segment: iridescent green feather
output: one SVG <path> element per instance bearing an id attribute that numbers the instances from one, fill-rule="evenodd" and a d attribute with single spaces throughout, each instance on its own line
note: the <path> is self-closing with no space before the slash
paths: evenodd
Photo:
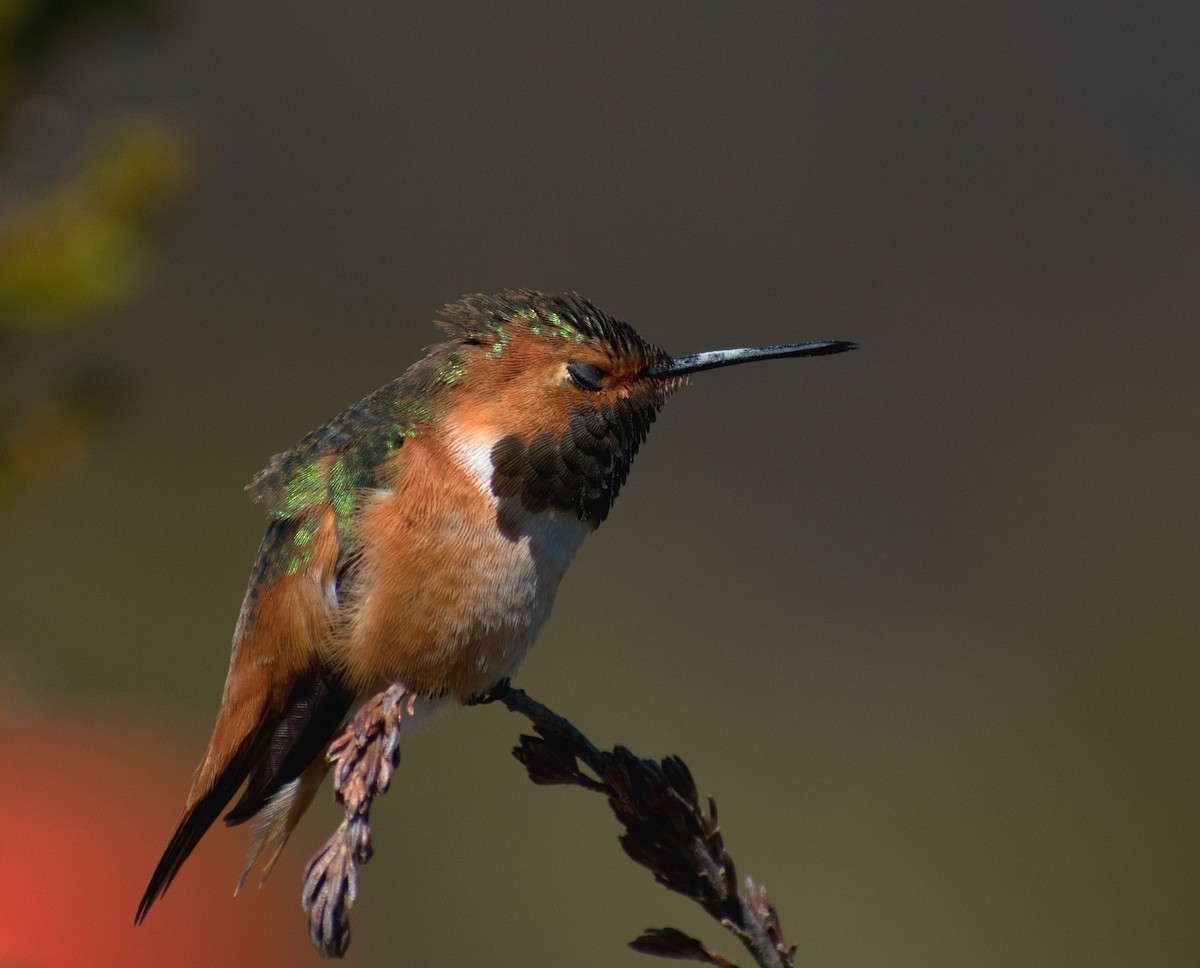
<path id="1" fill-rule="evenodd" d="M 334 510 L 343 557 L 355 551 L 354 512 L 364 492 L 390 485 L 381 476 L 391 456 L 410 438 L 423 432 L 444 409 L 445 397 L 440 391 L 457 380 L 463 372 L 462 352 L 451 344 L 442 344 L 404 374 L 304 437 L 296 446 L 276 456 L 248 487 L 254 500 L 264 505 L 273 523 L 259 551 L 259 579 L 269 584 L 274 578 L 302 571 L 312 558 L 314 538 L 324 523 L 326 507 Z"/>
<path id="2" fill-rule="evenodd" d="M 519 327 L 539 336 L 550 336 L 578 344 L 590 342 L 609 346 L 618 352 L 635 355 L 648 360 L 666 356 L 661 351 L 647 343 L 628 325 L 604 313 L 587 300 L 574 294 L 554 295 L 528 290 L 513 290 L 491 296 L 480 294 L 465 296 L 460 302 L 444 307 L 439 325 L 456 337 L 468 339 L 488 347 L 493 356 L 500 356 L 507 347 L 514 327 Z"/>

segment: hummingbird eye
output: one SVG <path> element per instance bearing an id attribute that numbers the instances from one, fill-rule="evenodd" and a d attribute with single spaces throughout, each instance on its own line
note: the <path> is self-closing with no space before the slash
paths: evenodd
<path id="1" fill-rule="evenodd" d="M 586 391 L 600 391 L 603 387 L 603 382 L 607 374 L 604 370 L 593 364 L 577 361 L 571 361 L 567 367 L 568 374 L 575 384 Z"/>

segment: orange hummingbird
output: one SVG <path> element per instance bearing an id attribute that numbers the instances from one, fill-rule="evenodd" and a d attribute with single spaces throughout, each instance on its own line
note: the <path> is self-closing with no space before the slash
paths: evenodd
<path id="1" fill-rule="evenodd" d="M 230 664 L 213 734 L 193 781 L 184 810 L 136 912 L 139 924 L 223 809 L 242 792 L 223 820 L 230 825 L 255 821 L 240 888 L 259 859 L 264 879 L 328 770 L 324 752 L 359 700 L 397 682 L 430 706 L 471 700 L 514 674 L 548 616 L 560 581 L 580 542 L 605 519 L 659 408 L 696 371 L 762 359 L 830 354 L 856 348 L 839 340 L 707 352 L 673 358 L 579 296 L 521 291 L 468 296 L 444 309 L 439 325 L 449 336 L 406 372 L 275 457 L 248 488 L 270 518 L 235 629 Z"/>

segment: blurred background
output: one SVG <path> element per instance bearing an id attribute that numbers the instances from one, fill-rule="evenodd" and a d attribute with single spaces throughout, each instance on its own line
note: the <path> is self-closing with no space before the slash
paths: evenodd
<path id="1" fill-rule="evenodd" d="M 141 929 L 131 927 L 135 905 L 180 809 L 219 701 L 234 620 L 264 522 L 240 489 L 272 454 L 401 371 L 438 337 L 429 320 L 460 293 L 519 287 L 580 291 L 671 352 L 827 337 L 859 340 L 858 353 L 705 374 L 666 407 L 609 521 L 582 550 L 518 682 L 604 745 L 684 757 L 717 804 L 738 870 L 767 884 L 803 966 L 1192 966 L 1200 961 L 1198 416 L 1200 345 L 1200 16 L 1193 4 L 1046 3 L 236 3 L 231 0 L 84 3 L 7 0 L 0 16 L 0 965 L 315 965 L 298 902 L 301 866 L 337 821 L 328 792 L 302 824 L 267 887 L 232 898 L 247 834 L 215 828 Z M 508 753 L 525 722 L 490 706 L 459 712 L 407 741 L 396 785 L 376 810 L 376 850 L 354 912 L 349 966 L 651 964 L 623 946 L 647 926 L 676 925 L 744 961 L 731 939 L 625 859 L 605 804 L 579 790 L 534 788 Z"/>

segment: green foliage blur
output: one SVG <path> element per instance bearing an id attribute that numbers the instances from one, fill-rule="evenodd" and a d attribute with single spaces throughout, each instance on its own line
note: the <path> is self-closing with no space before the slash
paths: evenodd
<path id="1" fill-rule="evenodd" d="M 89 327 L 111 325 L 138 293 L 148 273 L 155 221 L 186 187 L 191 169 L 187 137 L 175 124 L 150 116 L 97 118 L 59 158 L 33 157 L 31 120 L 58 107 L 37 94 L 37 70 L 49 53 L 84 31 L 99 29 L 113 20 L 146 19 L 155 7 L 149 0 L 0 0 L 0 514 L 24 490 L 78 465 L 95 433 L 111 418 L 120 386 L 120 375 L 75 368 L 60 359 L 72 336 Z"/>

